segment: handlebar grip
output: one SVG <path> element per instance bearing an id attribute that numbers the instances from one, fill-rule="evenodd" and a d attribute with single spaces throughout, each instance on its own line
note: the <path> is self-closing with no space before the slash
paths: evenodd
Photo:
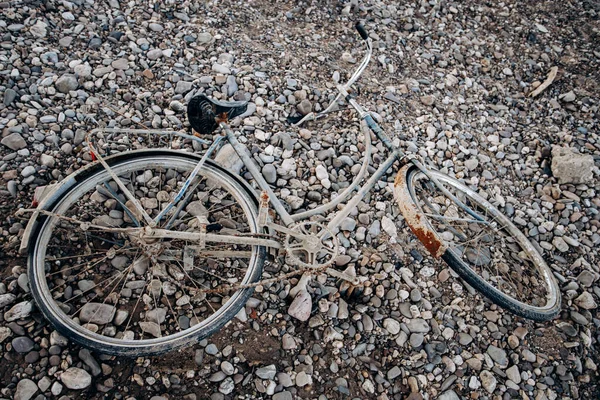
<path id="1" fill-rule="evenodd" d="M 357 30 L 363 40 L 367 40 L 368 38 L 368 34 L 363 24 L 360 21 L 355 24 L 356 31 Z"/>

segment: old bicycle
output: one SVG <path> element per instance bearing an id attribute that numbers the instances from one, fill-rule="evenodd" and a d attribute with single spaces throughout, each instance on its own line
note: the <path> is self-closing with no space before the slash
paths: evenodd
<path id="1" fill-rule="evenodd" d="M 326 272 L 351 281 L 355 278 L 330 267 L 339 253 L 338 227 L 379 180 L 393 170 L 395 197 L 406 224 L 434 257 L 442 258 L 460 277 L 497 304 L 518 315 L 538 321 L 550 320 L 559 312 L 561 299 L 554 276 L 537 250 L 507 217 L 476 191 L 442 173 L 426 168 L 418 159 L 401 151 L 349 92 L 369 63 L 373 46 L 362 24 L 356 26 L 366 48 L 366 55 L 346 84 L 337 84 L 338 94 L 327 110 L 292 121 L 298 124 L 326 116 L 341 99 L 357 111 L 365 144 L 363 162 L 352 183 L 328 203 L 291 215 L 272 189 L 228 122 L 246 111 L 246 102 L 220 102 L 199 94 L 190 101 L 187 114 L 192 128 L 204 136 L 220 131 L 213 142 L 180 132 L 104 128 L 92 131 L 88 137 L 88 148 L 97 160 L 56 184 L 35 209 L 23 237 L 22 250 L 28 253 L 28 272 L 32 294 L 41 312 L 64 336 L 103 353 L 131 356 L 158 354 L 199 341 L 220 329 L 239 312 L 257 286 L 307 272 Z M 258 189 L 210 159 L 225 142 L 232 146 Z M 267 253 L 274 251 L 286 254 L 286 262 L 297 268 L 276 278 L 260 279 Z M 373 174 L 367 176 L 375 137 L 390 153 Z M 202 155 L 176 149 L 192 142 L 208 148 Z M 144 149 L 147 139 L 168 142 L 171 149 Z"/>

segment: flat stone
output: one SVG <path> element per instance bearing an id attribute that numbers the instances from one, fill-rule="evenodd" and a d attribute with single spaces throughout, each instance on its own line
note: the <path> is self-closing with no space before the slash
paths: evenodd
<path id="1" fill-rule="evenodd" d="M 274 364 L 272 364 L 265 367 L 262 367 L 256 370 L 255 374 L 259 377 L 263 379 L 270 379 L 272 380 L 275 376 L 277 372 L 276 367 Z"/>
<path id="2" fill-rule="evenodd" d="M 114 69 L 123 70 L 127 70 L 129 67 L 129 63 L 127 59 L 123 58 L 119 59 L 118 59 L 112 62 L 111 65 Z"/>
<path id="3" fill-rule="evenodd" d="M 400 331 L 400 324 L 397 320 L 390 318 L 385 318 L 383 322 L 383 326 L 390 334 L 395 335 L 399 333 Z"/>
<path id="4" fill-rule="evenodd" d="M 92 378 L 90 374 L 84 370 L 80 368 L 75 367 L 71 367 L 61 374 L 60 378 L 62 382 L 67 388 L 75 390 L 79 390 L 84 389 L 90 386 L 92 382 Z"/>
<path id="5" fill-rule="evenodd" d="M 413 319 L 409 320 L 406 324 L 407 327 L 411 333 L 428 333 L 431 329 L 428 323 L 423 319 L 416 318 L 418 319 Z"/>
<path id="6" fill-rule="evenodd" d="M 21 337 L 17 337 L 12 340 L 12 345 L 14 350 L 19 353 L 26 353 L 30 351 L 34 348 L 34 343 L 29 337 L 23 336 L 19 336 Z"/>
<path id="7" fill-rule="evenodd" d="M 305 290 L 301 290 L 295 297 L 288 310 L 288 314 L 293 317 L 301 321 L 306 321 L 310 318 L 310 314 L 312 309 L 312 299 L 310 294 Z"/>
<path id="8" fill-rule="evenodd" d="M 115 313 L 116 309 L 113 305 L 98 303 L 86 303 L 80 311 L 79 316 L 80 320 L 84 322 L 94 324 L 103 325 L 107 324 L 113 320 Z"/>
<path id="9" fill-rule="evenodd" d="M 55 82 L 55 86 L 58 91 L 65 94 L 71 91 L 76 90 L 79 85 L 79 83 L 75 75 L 69 74 L 64 74 Z"/>
<path id="10" fill-rule="evenodd" d="M 296 381 L 296 386 L 301 387 L 308 385 L 312 385 L 312 377 L 309 375 L 304 371 L 300 371 L 296 376 L 295 383 Z"/>
<path id="11" fill-rule="evenodd" d="M 162 336 L 161 335 L 161 330 L 160 325 L 154 322 L 149 322 L 143 321 L 145 322 L 139 322 L 139 325 L 142 331 L 151 335 L 157 338 Z"/>
<path id="12" fill-rule="evenodd" d="M 593 298 L 592 294 L 586 291 L 587 292 L 584 292 L 574 300 L 574 302 L 577 306 L 587 310 L 597 309 L 597 305 Z"/>
<path id="13" fill-rule="evenodd" d="M 16 391 L 14 396 L 14 400 L 28 400 L 32 398 L 34 394 L 38 391 L 38 385 L 33 381 L 29 379 L 21 379 L 17 385 Z"/>
<path id="14" fill-rule="evenodd" d="M 184 94 L 188 92 L 193 89 L 193 84 L 192 82 L 184 81 L 178 81 L 175 89 L 175 93 L 180 94 Z"/>
<path id="15" fill-rule="evenodd" d="M 437 400 L 460 400 L 460 398 L 452 389 L 441 394 L 437 397 Z"/>
<path id="16" fill-rule="evenodd" d="M 1 144 L 11 149 L 16 151 L 17 150 L 27 147 L 27 143 L 19 133 L 15 132 L 14 132 L 4 137 L 0 142 Z"/>
<path id="17" fill-rule="evenodd" d="M 275 393 L 272 398 L 272 400 L 293 400 L 293 396 L 292 396 L 291 392 L 287 391 L 283 391 L 281 392 Z"/>
<path id="18" fill-rule="evenodd" d="M 4 95 L 3 102 L 5 106 L 10 106 L 17 97 L 18 95 L 16 91 L 10 88 L 7 88 L 4 93 Z"/>
<path id="19" fill-rule="evenodd" d="M 482 387 L 489 393 L 492 394 L 496 388 L 497 384 L 497 381 L 494 375 L 490 372 L 486 370 L 485 370 L 481 372 L 479 377 L 481 382 Z"/>
<path id="20" fill-rule="evenodd" d="M 508 378 L 509 379 L 515 383 L 518 384 L 521 382 L 521 378 L 519 370 L 517 366 L 515 365 L 512 366 L 506 370 L 506 374 Z"/>
<path id="21" fill-rule="evenodd" d="M 401 370 L 398 366 L 394 366 L 394 367 L 390 369 L 387 373 L 387 376 L 388 380 L 392 380 L 396 378 L 401 375 L 402 371 Z"/>
<path id="22" fill-rule="evenodd" d="M 5 313 L 4 316 L 5 321 L 9 322 L 28 317 L 33 309 L 33 303 L 29 301 L 25 301 L 17 304 L 13 306 L 10 310 Z"/>
<path id="23" fill-rule="evenodd" d="M 16 296 L 12 294 L 8 293 L 6 294 L 4 294 L 0 295 L 0 308 L 3 308 L 15 302 Z"/>
<path id="24" fill-rule="evenodd" d="M 504 367 L 508 366 L 508 360 L 507 356 L 506 351 L 497 347 L 493 345 L 490 345 L 487 350 L 487 354 L 497 363 L 502 367 Z"/>
<path id="25" fill-rule="evenodd" d="M 576 152 L 569 148 L 555 146 L 552 151 L 552 158 L 551 169 L 553 174 L 558 180 L 559 184 L 574 183 L 572 184 L 591 183 L 594 178 L 594 158 L 590 155 L 584 155 Z"/>
<path id="26" fill-rule="evenodd" d="M 263 176 L 265 179 L 269 184 L 273 184 L 276 182 L 277 178 L 277 174 L 275 166 L 271 164 L 265 164 L 263 168 L 262 167 L 262 172 Z"/>

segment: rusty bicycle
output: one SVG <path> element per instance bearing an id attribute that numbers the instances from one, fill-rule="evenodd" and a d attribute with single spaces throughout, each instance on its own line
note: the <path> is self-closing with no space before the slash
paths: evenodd
<path id="1" fill-rule="evenodd" d="M 104 353 L 129 356 L 160 354 L 198 341 L 218 331 L 240 311 L 257 286 L 304 273 L 326 273 L 353 283 L 357 278 L 331 267 L 340 252 L 339 225 L 382 177 L 395 172 L 394 193 L 402 217 L 432 256 L 442 259 L 465 281 L 495 303 L 520 316 L 539 321 L 551 320 L 559 312 L 561 299 L 555 278 L 540 254 L 521 231 L 481 193 L 451 177 L 427 167 L 416 157 L 403 152 L 350 93 L 351 88 L 367 67 L 373 51 L 371 40 L 362 24 L 355 25 L 366 48 L 366 55 L 346 84 L 336 84 L 338 94 L 327 109 L 291 121 L 297 125 L 324 117 L 341 100 L 357 112 L 364 143 L 363 162 L 351 184 L 325 204 L 292 215 L 270 186 L 228 122 L 247 111 L 247 103 L 218 101 L 201 94 L 190 100 L 187 118 L 198 135 L 170 131 L 100 128 L 91 132 L 86 141 L 94 161 L 55 185 L 32 212 L 20 249 L 28 254 L 28 273 L 32 294 L 41 312 L 58 331 L 80 344 Z M 210 159 L 224 143 L 230 144 L 252 178 L 252 184 Z M 277 277 L 261 278 L 263 266 L 269 253 L 285 254 L 286 262 L 296 268 Z M 368 176 L 373 140 L 379 140 L 390 155 Z M 170 148 L 145 149 L 149 136 L 161 143 L 168 141 Z M 182 150 L 185 143 L 207 150 L 200 154 Z M 217 132 L 212 143 L 202 138 Z"/>

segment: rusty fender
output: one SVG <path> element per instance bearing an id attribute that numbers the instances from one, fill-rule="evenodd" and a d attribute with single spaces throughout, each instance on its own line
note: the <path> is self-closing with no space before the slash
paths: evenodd
<path id="1" fill-rule="evenodd" d="M 394 196 L 400 210 L 408 225 L 412 231 L 434 257 L 439 258 L 447 251 L 447 245 L 441 239 L 439 235 L 432 229 L 426 219 L 411 198 L 406 179 L 409 170 L 413 165 L 407 164 L 399 170 L 394 183 Z"/>

